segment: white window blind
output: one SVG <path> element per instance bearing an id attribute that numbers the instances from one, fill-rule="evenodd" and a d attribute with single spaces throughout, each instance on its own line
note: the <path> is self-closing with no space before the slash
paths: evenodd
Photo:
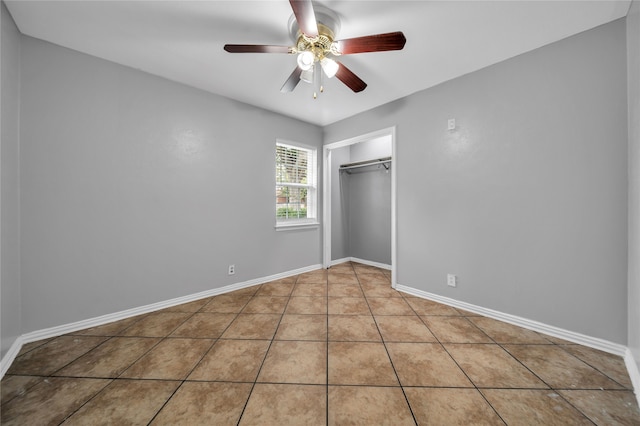
<path id="1" fill-rule="evenodd" d="M 281 225 L 285 224 L 315 222 L 316 216 L 316 153 L 315 149 L 277 142 L 276 147 L 276 222 Z"/>

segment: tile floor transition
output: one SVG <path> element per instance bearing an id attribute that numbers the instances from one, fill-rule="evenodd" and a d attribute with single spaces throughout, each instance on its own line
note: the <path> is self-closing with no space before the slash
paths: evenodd
<path id="1" fill-rule="evenodd" d="M 1 419 L 3 425 L 96 425 L 100 424 L 205 425 L 338 425 L 354 424 L 531 425 L 615 424 L 640 425 L 640 414 L 622 358 L 399 292 L 390 288 L 390 272 L 360 264 L 350 263 L 252 287 L 50 339 L 26 344 L 2 380 Z"/>

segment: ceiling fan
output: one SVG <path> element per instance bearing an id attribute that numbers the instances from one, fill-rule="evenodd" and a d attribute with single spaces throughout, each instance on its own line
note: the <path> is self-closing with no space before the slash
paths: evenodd
<path id="1" fill-rule="evenodd" d="M 314 7 L 311 0 L 289 0 L 294 13 L 289 21 L 289 28 L 290 34 L 295 42 L 294 46 L 234 44 L 225 44 L 224 50 L 231 53 L 274 53 L 297 54 L 297 66 L 281 88 L 281 92 L 292 92 L 300 80 L 314 84 L 314 99 L 323 91 L 322 74 L 329 78 L 335 77 L 355 92 L 360 92 L 366 88 L 367 84 L 343 64 L 334 58 L 343 55 L 372 52 L 402 50 L 407 40 L 402 32 L 393 32 L 339 40 L 335 40 L 340 24 L 338 16 L 330 10 L 320 6 Z"/>

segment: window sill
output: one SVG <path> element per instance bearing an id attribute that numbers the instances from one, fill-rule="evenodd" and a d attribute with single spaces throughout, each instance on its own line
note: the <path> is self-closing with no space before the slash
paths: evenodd
<path id="1" fill-rule="evenodd" d="M 315 222 L 307 222 L 285 223 L 279 223 L 275 225 L 276 231 L 281 231 L 296 230 L 307 229 L 318 228 L 320 224 L 314 221 Z"/>

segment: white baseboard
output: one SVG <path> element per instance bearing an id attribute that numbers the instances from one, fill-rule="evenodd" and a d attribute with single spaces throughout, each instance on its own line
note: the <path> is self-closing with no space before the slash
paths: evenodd
<path id="1" fill-rule="evenodd" d="M 24 342 L 22 336 L 18 336 L 9 349 L 5 355 L 0 361 L 0 381 L 20 351 Z"/>
<path id="2" fill-rule="evenodd" d="M 392 266 L 390 265 L 372 261 L 367 260 L 353 257 L 348 257 L 344 258 L 331 261 L 331 267 L 343 263 L 350 262 L 350 261 L 370 266 L 376 267 L 387 270 L 391 270 Z"/>
<path id="3" fill-rule="evenodd" d="M 110 323 L 120 320 L 182 304 L 209 297 L 218 295 L 284 278 L 320 269 L 322 265 L 318 264 L 302 268 L 234 284 L 168 300 L 88 319 L 27 333 L 18 337 L 4 357 L 0 361 L 1 368 L 0 373 L 1 380 L 12 363 L 24 344 L 65 334 Z"/>
<path id="4" fill-rule="evenodd" d="M 640 406 L 640 372 L 638 368 L 638 364 L 634 358 L 632 351 L 628 348 L 627 349 L 624 357 L 625 365 L 629 374 L 633 387 L 638 405 Z"/>
<path id="5" fill-rule="evenodd" d="M 346 258 L 336 259 L 338 260 L 333 260 L 330 262 L 330 266 L 334 266 L 351 261 L 351 257 L 344 257 Z"/>
<path id="6" fill-rule="evenodd" d="M 218 295 L 315 270 L 321 269 L 322 265 L 318 264 L 269 276 L 238 283 L 185 296 L 72 323 L 27 333 L 17 338 L 0 362 L 0 379 L 2 379 L 24 344 L 110 323 L 116 321 L 209 297 Z M 640 406 L 640 373 L 632 353 L 628 347 L 601 339 L 588 336 L 513 315 L 508 314 L 405 286 L 399 284 L 396 289 L 412 295 L 441 303 L 529 329 L 569 341 L 597 349 L 623 357 L 635 391 L 636 397 Z M 332 265 L 352 261 L 390 270 L 390 266 L 355 258 L 345 258 L 338 261 L 332 261 Z"/>
<path id="7" fill-rule="evenodd" d="M 505 322 L 531 330 L 603 351 L 609 353 L 623 357 L 626 356 L 627 348 L 626 346 L 563 329 L 528 319 L 471 304 L 409 287 L 398 285 L 395 289 L 409 294 L 441 303 Z"/>

